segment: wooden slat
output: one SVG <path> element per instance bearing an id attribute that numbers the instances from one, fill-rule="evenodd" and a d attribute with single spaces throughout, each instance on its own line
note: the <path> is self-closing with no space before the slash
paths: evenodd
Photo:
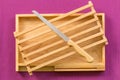
<path id="1" fill-rule="evenodd" d="M 107 41 L 103 39 L 104 40 L 101 40 L 91 44 L 84 47 L 83 48 L 83 49 L 87 49 L 100 44 L 103 43 L 105 43 Z"/>
<path id="2" fill-rule="evenodd" d="M 92 6 L 91 4 L 88 4 L 84 6 L 77 9 L 73 10 L 69 12 L 64 15 L 61 15 L 53 19 L 49 20 L 49 22 L 54 22 L 61 19 L 66 17 L 70 15 L 78 12 L 86 9 Z M 36 29 L 40 27 L 40 26 L 44 26 L 46 24 L 42 23 L 41 25 L 34 27 L 24 31 L 20 32 L 21 33 L 15 32 L 15 35 L 13 36 L 17 37 L 24 34 Z"/>
<path id="3" fill-rule="evenodd" d="M 55 62 L 59 60 L 63 59 L 72 55 L 76 53 L 74 52 L 70 52 L 70 53 L 62 55 L 62 56 L 55 58 L 47 62 L 45 62 L 42 64 L 40 64 L 35 67 L 31 68 L 30 72 L 31 71 L 35 71 L 35 70 L 47 65 Z"/>
<path id="4" fill-rule="evenodd" d="M 18 62 L 19 58 L 18 60 L 19 57 L 19 53 L 18 55 L 19 50 L 18 46 L 17 43 L 18 45 L 18 40 L 16 38 L 15 42 L 16 46 L 16 71 L 18 71 L 19 70 L 18 65 L 19 60 Z M 17 15 L 16 16 L 16 31 L 17 33 L 19 31 L 18 24 L 19 26 L 18 22 L 19 24 L 19 19 Z"/>
<path id="5" fill-rule="evenodd" d="M 95 13 L 96 12 L 89 12 L 76 18 L 68 21 L 56 27 L 59 28 L 68 24 L 70 24 L 70 23 L 78 20 L 86 17 L 91 15 Z M 19 40 L 18 44 L 20 44 L 31 39 L 35 38 L 39 36 L 47 33 L 51 31 L 52 30 L 47 29 L 49 30 L 47 30 L 42 33 L 40 33 L 34 36 L 26 38 L 26 39 Z"/>
<path id="6" fill-rule="evenodd" d="M 76 42 L 77 43 L 81 43 L 85 41 L 89 40 L 96 37 L 103 35 L 103 34 L 104 33 L 100 32 L 98 33 L 97 33 L 88 37 L 82 39 Z"/>
<path id="7" fill-rule="evenodd" d="M 22 47 L 20 51 L 23 51 L 27 49 L 37 45 L 44 42 L 56 37 L 56 35 L 54 35 L 49 37 L 48 37 L 38 41 L 39 42 L 32 43 L 34 44 L 31 43 L 30 45 L 23 47 Z"/>
<path id="8" fill-rule="evenodd" d="M 27 64 L 27 65 L 37 61 L 42 59 L 48 56 L 52 55 L 61 51 L 68 48 L 66 45 L 65 47 L 63 47 L 59 49 L 57 49 L 51 52 L 38 57 L 28 61 Z"/>
<path id="9" fill-rule="evenodd" d="M 69 28 L 66 30 L 62 32 L 65 33 L 66 33 L 70 31 L 84 26 L 91 23 L 96 21 L 96 19 L 91 19 L 87 21 L 75 26 L 75 27 Z M 45 41 L 49 41 L 48 40 L 56 37 L 56 35 L 52 35 L 54 36 L 46 37 L 48 38 L 41 41 L 39 41 L 37 42 L 22 48 L 21 49 L 20 51 L 22 51 L 34 46 L 36 46 L 36 45 L 41 43 Z M 94 26 L 92 30 L 90 27 L 90 30 L 86 31 L 87 33 L 88 32 L 95 29 Z M 81 34 L 85 33 L 85 32 L 81 33 L 80 31 Z M 62 29 L 64 29 L 63 27 Z M 49 32 L 49 34 L 50 34 L 50 33 Z M 77 35 L 77 34 L 76 33 L 76 35 Z"/>
<path id="10" fill-rule="evenodd" d="M 35 51 L 31 52 L 27 54 L 26 53 L 24 57 L 28 57 L 32 55 L 40 52 L 48 48 L 53 47 L 53 46 L 64 42 L 62 40 L 55 43 L 52 43 L 52 44 L 41 48 Z"/>
<path id="11" fill-rule="evenodd" d="M 80 69 L 58 69 L 58 68 L 53 71 L 60 71 L 58 72 L 63 71 L 61 72 L 66 71 L 102 71 L 106 70 L 102 68 L 100 69 L 101 68 L 97 68 L 94 67 L 94 68 L 85 69 L 87 68 L 82 69 L 84 68 Z"/>
<path id="12" fill-rule="evenodd" d="M 95 26 L 89 29 L 85 29 L 87 30 L 82 31 L 79 33 L 78 33 L 75 35 L 70 36 L 70 38 L 73 38 L 84 34 L 90 32 L 99 28 L 101 27 L 99 26 Z"/>
<path id="13" fill-rule="evenodd" d="M 105 46 L 103 46 L 102 49 L 102 62 L 105 66 L 106 63 L 105 62 Z M 104 13 L 100 15 L 102 15 L 102 25 L 103 27 L 102 28 L 105 35 L 105 14 Z"/>
<path id="14" fill-rule="evenodd" d="M 83 69 L 87 68 L 85 69 L 89 68 L 87 69 L 92 68 L 97 68 L 99 66 L 104 66 L 104 64 L 102 63 L 96 63 L 92 62 L 94 63 L 87 63 L 75 64 L 70 64 L 68 63 L 67 65 L 63 64 L 59 64 L 55 66 L 55 70 L 57 68 L 61 69 L 59 68 L 63 69 L 61 68 L 66 69 L 64 68 L 72 69 L 77 68 L 75 69 L 85 68 Z"/>

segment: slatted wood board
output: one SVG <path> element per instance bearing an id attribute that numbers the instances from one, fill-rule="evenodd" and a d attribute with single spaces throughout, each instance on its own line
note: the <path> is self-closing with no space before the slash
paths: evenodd
<path id="1" fill-rule="evenodd" d="M 95 25 L 95 23 L 90 24 L 86 26 L 80 27 L 80 29 L 75 27 L 74 26 L 83 22 L 83 21 L 93 18 L 90 16 L 88 17 L 87 17 L 83 20 L 76 21 L 76 22 L 69 25 L 64 28 L 63 28 L 67 35 L 71 37 L 74 41 L 80 42 L 79 45 L 80 45 L 85 49 L 86 49 L 89 54 L 90 52 L 90 56 L 91 54 L 95 60 L 93 63 L 89 63 L 82 57 L 81 57 L 77 54 L 75 54 L 65 59 L 59 61 L 53 64 L 47 65 L 47 66 L 37 70 L 35 71 L 52 71 L 56 70 L 58 71 L 62 69 L 62 71 L 74 70 L 74 69 L 79 71 L 88 70 L 104 70 L 105 64 L 105 49 L 104 40 L 102 40 L 98 41 L 98 44 L 93 44 L 95 43 L 88 45 L 88 44 L 98 40 L 99 39 L 101 39 L 101 36 L 99 36 L 95 38 L 88 40 L 84 38 L 85 37 L 81 35 L 79 36 L 72 37 L 72 34 L 74 33 L 79 35 L 79 33 L 83 33 L 84 34 L 84 32 L 82 32 L 82 30 L 88 27 L 91 27 L 92 24 L 92 27 Z M 40 47 L 40 50 L 46 49 L 48 49 L 41 53 L 44 54 L 46 54 L 43 52 L 49 52 L 49 49 L 52 50 L 60 48 L 61 46 L 65 46 L 64 40 L 63 42 L 58 36 L 54 34 L 54 32 L 51 32 L 47 34 L 45 34 L 40 37 L 41 41 L 39 39 L 40 44 L 36 46 L 30 47 L 31 48 L 27 50 L 27 47 L 25 45 L 29 44 L 30 43 L 38 42 L 36 37 L 35 41 L 33 40 L 28 40 L 22 45 L 24 50 L 26 50 L 25 53 L 30 52 L 35 49 L 37 48 L 39 50 Z M 36 26 L 42 23 L 35 15 L 29 14 L 18 14 L 16 18 L 17 22 L 16 29 L 19 29 L 17 30 L 22 31 L 28 28 L 30 28 L 36 25 Z M 20 51 L 18 47 L 17 42 L 16 43 L 16 71 L 26 71 L 25 65 L 21 56 Z M 60 20 L 54 24 L 60 24 L 64 22 L 64 21 L 68 21 L 68 20 L 80 15 L 82 14 L 74 14 L 62 20 Z M 102 29 L 104 29 L 104 14 L 102 13 L 98 13 L 100 14 L 97 14 L 102 25 Z M 50 19 L 60 15 L 63 15 L 61 14 L 44 14 L 42 15 L 48 19 Z M 67 27 L 72 27 L 77 29 L 74 30 L 73 28 L 72 33 L 66 30 Z M 89 29 L 92 32 L 87 33 L 86 36 L 90 34 L 95 34 L 93 33 L 97 31 L 97 26 L 96 29 L 92 31 L 92 29 L 93 28 Z M 37 56 L 41 55 L 39 51 L 38 54 L 36 55 L 31 55 L 33 56 L 27 55 L 31 57 L 29 58 L 31 59 Z M 50 36 L 49 36 L 50 33 L 55 35 L 53 36 L 56 38 L 53 38 L 49 39 Z M 34 66 L 40 62 L 34 62 L 36 63 L 32 63 L 31 66 Z M 62 49 L 67 53 L 72 50 L 66 49 L 67 50 Z M 26 38 L 24 37 L 29 35 L 28 34 L 25 35 L 20 38 Z M 41 30 L 39 28 L 37 33 L 39 34 Z M 29 38 L 33 35 L 30 34 L 28 38 Z M 43 42 L 42 44 L 42 40 L 45 40 L 44 44 Z M 54 45 L 58 45 L 54 47 L 51 46 Z M 50 29 L 46 26 L 44 26 L 44 27 Z M 81 42 L 85 40 L 85 42 L 83 43 Z M 47 44 L 52 44 L 47 46 L 46 46 Z M 66 69 L 65 67 L 71 67 Z M 82 40 L 78 40 L 81 39 L 82 37 Z M 34 36 L 34 31 L 33 34 Z M 72 69 L 70 68 L 73 67 Z M 33 45 L 32 43 L 31 45 Z M 101 44 L 102 43 L 104 44 Z M 62 68 L 63 67 L 65 68 Z"/>
<path id="2" fill-rule="evenodd" d="M 16 39 L 16 71 L 26 71 L 25 65 L 27 67 L 27 71 L 30 73 L 33 71 L 104 71 L 105 69 L 105 44 L 107 44 L 107 39 L 105 38 L 104 25 L 104 14 L 102 13 L 96 13 L 93 6 L 91 2 L 89 4 L 76 10 L 70 12 L 65 14 L 43 14 L 43 16 L 51 22 L 66 35 L 70 38 L 81 47 L 91 56 L 94 58 L 94 62 L 90 63 L 87 62 L 85 58 L 77 53 L 73 48 L 73 47 L 68 46 L 63 40 L 52 31 L 51 31 L 49 27 L 39 20 L 35 15 L 31 14 L 20 14 L 16 15 L 16 31 L 14 35 L 15 35 Z M 75 13 L 77 12 L 85 9 L 90 7 L 90 11 L 86 13 Z"/>

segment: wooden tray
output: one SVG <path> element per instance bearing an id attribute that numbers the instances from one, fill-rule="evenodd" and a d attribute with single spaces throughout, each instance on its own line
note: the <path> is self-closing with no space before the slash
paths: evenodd
<path id="1" fill-rule="evenodd" d="M 21 52 L 24 52 L 26 56 L 26 54 L 28 54 L 27 57 L 29 56 L 28 61 L 29 62 L 33 62 L 28 66 L 32 67 L 55 58 L 58 56 L 65 54 L 71 54 L 72 56 L 67 57 L 53 63 L 49 64 L 46 66 L 36 70 L 34 71 L 104 71 L 105 69 L 105 42 L 107 42 L 103 39 L 102 38 L 101 34 L 95 35 L 94 34 L 98 32 L 99 31 L 98 27 L 94 28 L 92 27 L 96 26 L 96 22 L 89 23 L 89 25 L 83 25 L 85 21 L 86 22 L 93 20 L 93 16 L 89 16 L 68 25 L 64 26 L 60 28 L 59 29 L 77 43 L 84 49 L 94 58 L 94 62 L 92 63 L 88 63 L 83 57 L 76 53 L 76 51 L 71 48 L 64 48 L 66 47 L 66 43 L 52 31 L 51 31 L 33 39 L 30 38 L 38 34 L 46 32 L 44 31 L 46 30 L 50 30 L 47 26 L 43 26 L 34 31 L 30 31 L 30 32 L 23 35 L 17 38 L 16 39 L 16 71 L 26 71 L 26 66 L 23 61 L 22 57 Z M 17 14 L 16 17 L 16 32 L 21 32 L 34 27 L 38 26 L 42 23 L 35 15 L 31 14 Z M 56 22 L 53 22 L 53 24 L 57 25 L 61 25 L 61 24 L 66 22 L 72 19 L 81 15 L 83 14 L 73 14 Z M 101 24 L 102 25 L 101 27 L 105 32 L 105 26 L 104 13 L 96 13 L 97 17 L 98 17 Z M 65 14 L 43 14 L 44 17 L 49 20 L 56 17 Z M 36 60 L 36 57 L 41 56 L 44 54 L 48 54 L 49 53 L 54 53 L 57 55 L 49 56 L 40 60 Z M 81 24 L 82 27 L 75 27 L 79 24 Z M 19 44 L 23 50 L 23 51 L 19 48 L 18 47 Z M 91 36 L 89 35 L 94 35 L 93 37 L 88 37 L 86 36 Z M 30 53 L 34 53 L 33 55 L 29 55 L 29 52 Z M 37 44 L 36 46 L 33 45 Z M 56 50 L 56 54 L 55 52 Z"/>
<path id="2" fill-rule="evenodd" d="M 70 38 L 74 42 L 78 45 L 76 51 L 77 49 L 77 52 L 79 47 L 79 55 L 72 46 L 68 46 L 66 42 L 65 42 L 57 35 L 47 26 L 42 22 L 34 15 L 30 14 L 20 14 L 16 15 L 16 31 L 14 34 L 16 38 L 16 71 L 26 71 L 24 67 L 25 65 L 30 75 L 32 74 L 32 71 L 96 71 L 105 70 L 105 56 L 104 51 L 105 42 L 107 45 L 107 40 L 105 36 L 104 29 L 104 14 L 96 14 L 96 12 L 91 1 L 89 1 L 88 4 L 79 8 L 64 14 L 43 14 L 43 16 L 55 25 L 59 30 Z M 86 54 L 91 56 L 94 58 L 94 62 L 88 64 L 88 60 L 86 61 L 85 57 L 81 56 L 81 51 Z M 82 12 L 81 14 L 76 12 Z"/>

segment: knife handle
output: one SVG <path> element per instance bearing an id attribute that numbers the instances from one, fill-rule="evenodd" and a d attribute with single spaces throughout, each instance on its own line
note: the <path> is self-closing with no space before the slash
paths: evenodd
<path id="1" fill-rule="evenodd" d="M 75 47 L 74 48 L 78 53 L 86 58 L 88 62 L 93 62 L 94 58 L 93 60 L 93 57 L 92 57 L 85 51 L 74 42 L 75 41 L 69 40 L 68 43 L 68 45 L 73 46 L 71 47 Z"/>

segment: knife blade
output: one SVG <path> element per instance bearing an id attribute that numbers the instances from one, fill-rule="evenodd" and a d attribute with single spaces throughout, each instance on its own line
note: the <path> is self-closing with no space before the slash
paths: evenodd
<path id="1" fill-rule="evenodd" d="M 68 38 L 70 37 L 68 37 L 64 34 L 51 23 L 41 15 L 36 11 L 34 9 L 32 12 L 43 22 L 52 30 L 66 42 L 69 44 L 67 45 L 70 45 L 74 47 L 74 48 L 78 53 L 86 58 L 88 62 L 93 62 L 93 58 L 85 51 L 80 47 L 73 41 L 70 39 Z"/>
<path id="2" fill-rule="evenodd" d="M 37 17 L 43 21 L 46 25 L 50 27 L 50 29 L 51 29 L 58 35 L 63 39 L 65 39 L 63 40 L 67 42 L 69 39 L 67 36 L 60 32 L 62 31 L 59 30 L 55 27 L 53 27 L 54 25 L 47 21 L 44 17 L 40 15 L 37 11 L 33 10 L 32 12 L 37 15 Z"/>

